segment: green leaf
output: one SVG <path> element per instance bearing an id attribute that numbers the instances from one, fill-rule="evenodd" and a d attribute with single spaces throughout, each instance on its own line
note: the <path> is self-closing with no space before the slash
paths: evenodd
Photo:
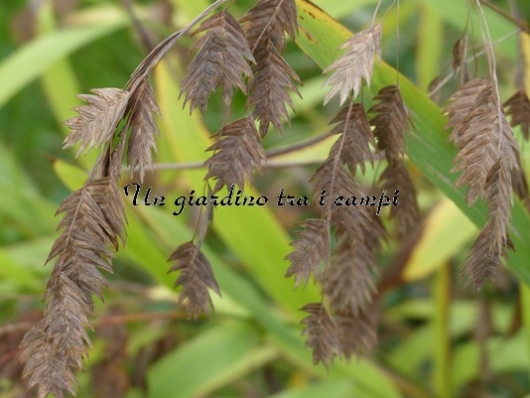
<path id="1" fill-rule="evenodd" d="M 71 54 L 78 49 L 126 25 L 127 21 L 124 17 L 109 24 L 88 27 L 70 28 L 64 29 L 36 39 L 22 47 L 0 64 L 0 100 L 0 108 L 6 103 L 20 90 L 39 76 L 56 62 Z"/>
<path id="2" fill-rule="evenodd" d="M 429 214 L 423 225 L 423 233 L 419 240 L 412 251 L 410 258 L 401 276 L 407 281 L 413 281 L 419 279 L 428 275 L 446 263 L 450 259 L 455 257 L 462 248 L 464 244 L 470 241 L 477 232 L 477 228 L 463 213 L 456 205 L 445 197 Z"/>
<path id="3" fill-rule="evenodd" d="M 41 82 L 49 104 L 59 126 L 65 135 L 69 130 L 62 122 L 67 119 L 76 115 L 72 108 L 81 102 L 75 97 L 81 91 L 74 72 L 66 58 L 57 61 L 41 74 Z M 52 33 L 57 30 L 52 2 L 48 1 L 43 3 L 39 8 L 37 15 L 37 37 L 44 37 L 48 34 Z"/>
<path id="4" fill-rule="evenodd" d="M 352 382 L 345 380 L 340 380 L 338 381 L 331 381 L 316 383 L 312 383 L 306 386 L 299 388 L 294 388 L 272 396 L 269 398 L 320 398 L 324 397 L 343 398 L 348 398 L 354 396 L 354 386 Z"/>
<path id="5" fill-rule="evenodd" d="M 437 76 L 440 71 L 440 66 L 442 57 L 443 43 L 444 38 L 443 33 L 443 25 L 439 15 L 429 4 L 421 4 L 419 7 L 419 22 L 417 34 L 418 48 L 416 60 L 416 67 L 418 76 L 417 81 L 420 87 L 427 89 L 431 81 Z"/>
<path id="6" fill-rule="evenodd" d="M 468 8 L 468 4 L 459 0 L 446 0 L 442 2 L 438 0 L 415 0 L 416 6 L 421 6 L 430 7 L 437 16 L 463 33 L 467 23 L 469 26 L 468 32 L 476 43 L 483 43 L 482 30 L 480 27 L 482 17 L 476 7 L 472 7 Z M 509 22 L 500 15 L 487 7 L 483 6 L 490 34 L 493 41 L 497 40 L 513 32 L 517 29 L 513 24 Z M 513 60 L 517 51 L 514 40 L 511 43 L 507 41 L 495 46 L 496 51 L 500 51 L 505 55 L 509 55 Z M 467 20 L 468 10 L 470 19 Z"/>
<path id="7" fill-rule="evenodd" d="M 525 345 L 523 332 L 518 334 L 507 340 L 501 337 L 492 337 L 488 339 L 487 346 L 488 357 L 492 359 L 489 365 L 492 373 L 497 375 L 503 373 L 522 371 L 527 372 L 530 364 L 526 350 L 521 348 Z M 451 372 L 452 370 L 452 387 L 454 396 L 461 387 L 466 383 L 476 379 L 480 375 L 481 369 L 480 365 L 481 359 L 480 349 L 477 342 L 469 342 L 458 347 L 453 354 Z"/>
<path id="8" fill-rule="evenodd" d="M 256 329 L 246 324 L 239 323 L 218 326 L 204 333 L 165 356 L 162 360 L 153 365 L 148 374 L 149 396 L 155 398 L 191 398 L 205 395 L 241 377 L 254 369 L 275 358 L 277 352 L 272 347 L 259 345 L 260 337 Z"/>
<path id="9" fill-rule="evenodd" d="M 33 290 L 37 289 L 40 284 L 39 280 L 33 272 L 14 261 L 4 252 L 4 248 L 0 248 L 0 278 L 7 280 L 12 284 L 17 285 L 24 288 L 30 288 Z"/>

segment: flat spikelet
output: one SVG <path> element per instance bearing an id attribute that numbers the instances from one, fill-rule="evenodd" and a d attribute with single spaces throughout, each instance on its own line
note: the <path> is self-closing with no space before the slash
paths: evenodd
<path id="1" fill-rule="evenodd" d="M 251 49 L 253 51 L 269 42 L 280 52 L 283 52 L 285 45 L 284 31 L 294 40 L 298 30 L 296 2 L 292 0 L 259 0 L 246 14 L 241 17 L 240 22 L 244 28 L 245 34 Z"/>
<path id="2" fill-rule="evenodd" d="M 336 328 L 331 318 L 324 307 L 321 303 L 311 303 L 304 306 L 301 310 L 310 314 L 300 322 L 306 326 L 301 334 L 308 336 L 305 345 L 313 350 L 313 362 L 316 366 L 321 361 L 327 369 L 329 365 L 336 356 L 340 355 L 340 339 Z"/>
<path id="3" fill-rule="evenodd" d="M 334 143 L 330 153 L 331 157 L 338 156 L 341 163 L 348 166 L 351 174 L 354 176 L 358 165 L 364 175 L 366 161 L 370 161 L 373 166 L 373 156 L 371 148 L 375 148 L 376 144 L 365 112 L 364 105 L 360 104 L 355 104 L 351 107 L 343 107 L 336 116 L 331 120 L 330 124 L 337 124 L 327 133 L 330 135 L 344 135 Z"/>
<path id="4" fill-rule="evenodd" d="M 332 86 L 324 100 L 325 105 L 337 94 L 339 94 L 341 107 L 351 93 L 354 100 L 360 91 L 363 77 L 369 86 L 373 69 L 374 60 L 376 56 L 380 57 L 381 46 L 382 24 L 377 24 L 356 34 L 346 41 L 339 49 L 344 50 L 340 57 L 328 67 L 324 70 L 324 74 L 331 73 L 324 85 Z"/>
<path id="5" fill-rule="evenodd" d="M 179 296 L 179 303 L 185 307 L 189 318 L 197 318 L 201 314 L 208 316 L 213 306 L 208 289 L 212 290 L 220 296 L 220 289 L 214 276 L 210 263 L 197 246 L 190 241 L 179 246 L 170 256 L 168 261 L 175 261 L 174 265 L 170 268 L 169 272 L 180 270 L 180 274 L 175 283 L 175 286 L 183 286 Z"/>
<path id="6" fill-rule="evenodd" d="M 80 145 L 77 155 L 86 152 L 95 147 L 100 146 L 108 142 L 113 136 L 117 126 L 124 114 L 127 104 L 129 96 L 127 91 L 115 88 L 92 89 L 92 94 L 82 94 L 77 97 L 89 104 L 74 108 L 80 115 L 66 121 L 65 124 L 72 130 L 64 141 L 64 148 L 69 148 L 79 141 Z"/>
<path id="7" fill-rule="evenodd" d="M 358 358 L 367 357 L 373 351 L 377 344 L 377 340 L 376 326 L 372 315 L 364 311 L 356 315 L 346 312 L 336 312 L 333 319 L 337 330 L 341 347 L 341 351 L 348 360 L 355 354 Z"/>
<path id="8" fill-rule="evenodd" d="M 181 95 L 185 92 L 184 105 L 190 101 L 190 112 L 198 106 L 203 113 L 206 109 L 207 100 L 217 87 L 221 86 L 224 103 L 228 106 L 231 102 L 233 94 L 233 87 L 237 87 L 246 94 L 247 90 L 242 75 L 251 76 L 252 72 L 248 63 L 255 62 L 241 28 L 236 20 L 226 10 L 214 15 L 203 22 L 194 34 L 205 31 L 205 35 L 194 44 L 193 48 L 201 48 L 190 65 L 182 82 Z"/>
<path id="9" fill-rule="evenodd" d="M 260 174 L 262 170 L 262 163 L 266 159 L 264 151 L 260 141 L 260 137 L 254 123 L 253 118 L 250 116 L 230 123 L 224 126 L 219 132 L 214 135 L 218 140 L 215 144 L 208 148 L 208 151 L 214 151 L 214 155 L 205 162 L 205 166 L 208 166 L 208 171 L 205 177 L 205 180 L 212 178 L 217 181 L 213 192 L 219 191 L 224 186 L 230 187 L 234 183 L 238 185 L 241 191 L 244 187 L 245 176 L 251 180 L 253 172 L 256 168 Z"/>
<path id="10" fill-rule="evenodd" d="M 510 121 L 511 127 L 520 126 L 524 138 L 527 142 L 530 137 L 530 101 L 524 89 L 520 89 L 503 104 L 507 116 L 511 117 L 511 123 Z"/>
<path id="11" fill-rule="evenodd" d="M 398 86 L 394 85 L 390 85 L 382 88 L 373 99 L 378 102 L 368 110 L 368 113 L 376 113 L 369 122 L 374 128 L 373 134 L 376 136 L 378 150 L 385 152 L 386 159 L 390 165 L 403 159 L 406 149 L 405 135 L 411 130 L 412 126 L 408 110 L 405 106 Z"/>
<path id="12" fill-rule="evenodd" d="M 320 264 L 326 266 L 329 261 L 330 242 L 329 227 L 326 220 L 320 219 L 308 219 L 300 224 L 301 229 L 298 232 L 299 238 L 290 244 L 296 249 L 285 258 L 290 261 L 291 265 L 286 273 L 285 277 L 295 276 L 295 288 L 302 282 L 306 285 L 311 275 L 314 275 L 315 280 L 319 278 L 321 274 Z"/>
<path id="13" fill-rule="evenodd" d="M 382 187 L 389 196 L 399 190 L 399 206 L 390 206 L 390 218 L 395 220 L 398 238 L 402 239 L 410 235 L 411 231 L 420 223 L 420 214 L 417 201 L 417 194 L 410 174 L 403 161 L 400 161 L 388 166 L 381 175 L 380 179 Z"/>
<path id="14" fill-rule="evenodd" d="M 289 116 L 286 105 L 294 109 L 289 93 L 291 91 L 300 95 L 295 83 L 300 84 L 300 80 L 295 71 L 282 59 L 285 48 L 285 32 L 287 32 L 293 40 L 298 30 L 296 3 L 292 0 L 259 0 L 240 20 L 257 65 L 252 68 L 254 74 L 249 86 L 249 95 L 247 104 L 249 108 L 253 107 L 253 115 L 260 123 L 259 130 L 262 137 L 266 136 L 270 123 L 281 133 L 283 129 L 282 121 L 289 120 Z"/>
<path id="15" fill-rule="evenodd" d="M 133 170 L 137 168 L 139 172 L 140 180 L 143 181 L 145 169 L 152 166 L 152 154 L 156 149 L 156 137 L 160 134 L 154 118 L 154 114 L 161 115 L 154 96 L 153 89 L 146 78 L 135 92 L 131 95 L 126 113 L 128 116 L 126 128 L 130 131 L 130 136 L 128 141 L 127 158 L 127 163 Z"/>
<path id="16" fill-rule="evenodd" d="M 510 127 L 503 114 L 499 114 L 496 100 L 491 83 L 482 77 L 469 82 L 460 89 L 452 98 L 452 103 L 445 109 L 449 117 L 448 127 L 454 127 L 450 137 L 460 150 L 455 160 L 456 165 L 452 172 L 463 171 L 457 182 L 457 186 L 469 185 L 466 199 L 471 206 L 479 196 L 485 197 L 486 180 L 489 172 L 501 155 L 506 161 L 506 166 L 510 168 L 517 167 L 518 147 Z"/>
<path id="17" fill-rule="evenodd" d="M 330 267 L 324 280 L 324 292 L 329 300 L 330 309 L 335 313 L 348 313 L 354 316 L 358 316 L 366 307 L 371 301 L 372 296 L 375 291 L 376 260 L 375 255 L 375 251 L 370 246 L 368 241 L 364 242 L 362 237 L 352 238 L 347 234 L 342 234 L 338 236 L 339 243 L 333 254 Z"/>

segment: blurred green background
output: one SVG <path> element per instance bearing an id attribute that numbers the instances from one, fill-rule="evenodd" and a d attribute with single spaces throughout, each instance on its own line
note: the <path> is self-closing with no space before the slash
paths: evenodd
<path id="1" fill-rule="evenodd" d="M 466 3 L 459 0 L 412 0 L 395 7 L 384 1 L 379 15 L 384 17 L 382 59 L 406 76 L 401 85 L 418 130 L 409 143 L 411 168 L 424 221 L 417 233 L 403 241 L 386 245 L 380 257 L 379 292 L 373 306 L 378 318 L 379 346 L 370 358 L 336 362 L 328 371 L 321 365 L 313 366 L 309 349 L 305 348 L 299 309 L 307 302 L 320 300 L 318 285 L 295 290 L 293 280 L 283 278 L 288 265 L 285 259 L 297 222 L 318 214 L 317 207 L 303 208 L 226 208 L 217 210 L 203 250 L 212 263 L 223 297 L 214 297 L 215 312 L 210 319 L 188 321 L 176 303 L 179 293 L 172 288 L 176 275 L 167 275 L 167 257 L 176 246 L 191 239 L 199 209 L 188 207 L 181 216 L 173 217 L 172 199 L 195 190 L 201 193 L 205 169 L 163 169 L 147 174 L 144 186 L 168 198 L 165 208 L 127 206 L 128 242 L 115 261 L 104 304 L 98 302 L 94 316 L 93 350 L 79 376 L 79 397 L 272 397 L 276 398 L 315 397 L 522 397 L 529 392 L 530 297 L 522 282 L 530 282 L 529 216 L 517 200 L 514 220 L 517 251 L 506 265 L 514 272 L 501 271 L 497 280 L 478 293 L 465 289 L 457 270 L 484 220 L 485 207 L 468 208 L 449 171 L 454 150 L 447 142 L 438 106 L 428 100 L 426 91 L 432 79 L 450 74 L 452 48 L 466 24 Z M 75 115 L 71 108 L 81 104 L 76 95 L 100 87 L 123 87 L 137 64 L 164 37 L 187 24 L 211 2 L 204 0 L 44 0 L 38 1 L 2 0 L 0 10 L 0 398 L 34 396 L 23 388 L 16 360 L 18 341 L 44 308 L 42 298 L 52 266 L 42 267 L 56 235 L 55 209 L 68 193 L 82 185 L 96 153 L 75 160 L 73 151 L 60 149 L 67 131 L 61 122 Z M 216 92 L 203 116 L 182 109 L 178 85 L 191 58 L 189 49 L 194 40 L 186 38 L 180 41 L 155 71 L 152 81 L 163 116 L 158 122 L 162 133 L 156 162 L 177 164 L 205 160 L 210 136 L 226 122 L 244 114 L 245 99 L 239 92 L 228 113 Z M 322 66 L 331 62 L 321 49 L 336 48 L 345 32 L 322 17 L 310 33 L 322 39 L 319 45 L 289 43 L 286 58 L 303 80 L 302 99 L 293 96 L 296 112 L 282 136 L 272 130 L 263 142 L 266 149 L 282 148 L 326 132 L 328 120 L 337 112 L 337 102 L 323 108 Z M 274 200 L 281 188 L 292 194 L 309 195 L 312 187 L 307 181 L 330 147 L 327 142 L 275 158 L 277 162 L 290 163 L 290 167 L 268 168 L 255 181 L 255 191 Z M 490 10 L 485 10 L 496 49 L 501 98 L 505 101 L 514 91 L 518 52 L 515 26 Z M 314 2 L 353 33 L 369 26 L 376 1 L 369 0 L 342 1 L 324 0 Z M 384 64 L 375 69 L 372 88 L 365 93 L 366 104 L 381 85 L 395 82 L 396 72 Z M 360 180 L 367 185 L 375 183 L 384 167 L 375 165 Z M 230 9 L 238 17 L 252 6 L 252 0 L 239 0 Z M 481 45 L 480 24 L 473 18 L 470 31 L 476 45 Z M 442 103 L 457 86 L 453 79 L 439 93 Z M 530 3 L 519 1 L 523 19 L 530 20 Z M 515 128 L 527 169 L 529 151 Z M 481 74 L 485 69 L 484 58 L 469 67 Z M 508 2 L 497 1 L 498 6 L 509 10 Z M 125 172 L 123 186 L 132 180 Z"/>

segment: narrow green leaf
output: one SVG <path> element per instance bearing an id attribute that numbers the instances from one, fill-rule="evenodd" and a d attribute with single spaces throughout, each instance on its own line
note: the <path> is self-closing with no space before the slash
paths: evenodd
<path id="1" fill-rule="evenodd" d="M 415 0 L 416 6 L 428 6 L 445 22 L 451 25 L 459 30 L 463 33 L 467 23 L 474 28 L 469 29 L 469 33 L 476 43 L 482 43 L 483 41 L 481 26 L 481 17 L 480 13 L 474 5 L 468 8 L 468 4 L 459 0 L 446 0 L 442 2 L 438 0 Z M 517 27 L 512 24 L 492 10 L 490 8 L 483 6 L 492 40 L 495 41 L 517 30 Z M 515 40 L 510 43 L 506 42 L 496 46 L 496 51 L 500 51 L 505 55 L 509 55 L 513 60 L 516 52 Z M 470 21 L 466 20 L 469 14 Z"/>
<path id="2" fill-rule="evenodd" d="M 272 398 L 321 398 L 326 396 L 336 398 L 348 398 L 354 396 L 354 386 L 352 382 L 345 380 L 340 380 L 336 381 L 331 381 L 315 383 L 311 383 L 300 388 L 294 388 L 269 397 Z"/>
<path id="3" fill-rule="evenodd" d="M 508 340 L 502 337 L 493 337 L 489 339 L 487 345 L 488 357 L 493 359 L 489 365 L 492 373 L 499 375 L 499 374 L 518 371 L 527 372 L 529 366 L 529 362 L 526 350 L 523 348 L 525 343 L 523 333 L 519 333 Z M 454 352 L 451 369 L 452 378 L 453 396 L 455 396 L 461 387 L 466 383 L 476 379 L 479 375 L 480 371 L 480 350 L 477 342 L 470 342 L 460 346 Z"/>
<path id="4" fill-rule="evenodd" d="M 470 241 L 477 233 L 477 228 L 455 204 L 448 199 L 444 197 L 429 214 L 423 225 L 424 229 L 422 235 L 412 251 L 411 256 L 401 276 L 407 281 L 413 281 L 425 277 L 436 270 L 449 260 L 457 255 L 462 249 L 465 244 Z"/>
<path id="5" fill-rule="evenodd" d="M 0 170 L 2 171 L 0 174 L 0 184 L 11 185 L 30 193 L 37 194 L 37 190 L 33 181 L 20 166 L 19 160 L 15 158 L 14 153 L 8 149 L 8 147 L 0 140 Z"/>
<path id="6" fill-rule="evenodd" d="M 272 359 L 275 355 L 274 350 L 258 345 L 260 340 L 259 334 L 256 329 L 246 324 L 227 324 L 213 328 L 168 354 L 151 368 L 148 374 L 149 396 L 155 398 L 189 398 L 201 396 L 213 391 L 230 381 L 238 378 L 255 368 Z"/>
<path id="7" fill-rule="evenodd" d="M 428 4 L 421 4 L 419 7 L 419 16 L 420 20 L 418 25 L 417 38 L 418 42 L 416 60 L 417 82 L 420 88 L 427 89 L 430 83 L 440 72 L 440 66 L 442 57 L 443 43 L 443 25 L 438 13 Z"/>
<path id="8" fill-rule="evenodd" d="M 10 100 L 16 93 L 40 75 L 57 61 L 64 58 L 78 49 L 126 25 L 127 21 L 123 19 L 107 25 L 64 29 L 34 40 L 21 48 L 0 64 L 0 97 L 0 107 Z"/>
<path id="9" fill-rule="evenodd" d="M 40 79 L 43 86 L 46 97 L 57 122 L 64 134 L 68 133 L 68 128 L 62 123 L 67 119 L 76 115 L 72 108 L 81 102 L 75 97 L 81 91 L 75 75 L 67 59 L 64 58 L 57 61 L 46 70 L 42 72 Z M 46 1 L 39 7 L 39 11 L 37 17 L 37 37 L 43 37 L 56 31 L 56 25 L 52 1 Z"/>
<path id="10" fill-rule="evenodd" d="M 9 281 L 9 282 L 22 288 L 30 288 L 34 291 L 40 285 L 40 281 L 34 273 L 13 260 L 6 255 L 3 248 L 0 248 L 0 278 Z"/>

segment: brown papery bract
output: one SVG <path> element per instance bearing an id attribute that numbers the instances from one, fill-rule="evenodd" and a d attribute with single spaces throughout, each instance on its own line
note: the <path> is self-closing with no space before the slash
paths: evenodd
<path id="1" fill-rule="evenodd" d="M 374 248 L 369 245 L 369 240 L 360 236 L 353 238 L 346 234 L 342 234 L 338 236 L 339 243 L 331 260 L 331 264 L 324 280 L 324 292 L 329 299 L 329 305 L 333 314 L 338 313 L 348 313 L 354 316 L 359 316 L 360 312 L 366 309 L 371 300 L 375 290 L 376 260 Z"/>
<path id="2" fill-rule="evenodd" d="M 389 196 L 395 193 L 395 191 L 399 191 L 399 206 L 390 206 L 390 218 L 395 219 L 398 238 L 403 239 L 410 235 L 411 231 L 417 226 L 420 220 L 420 215 L 417 200 L 417 193 L 410 174 L 403 161 L 399 161 L 387 166 L 385 170 L 381 175 L 380 180 L 382 183 L 382 188 L 386 191 Z"/>
<path id="3" fill-rule="evenodd" d="M 373 317 L 366 311 L 361 311 L 357 316 L 349 312 L 335 312 L 333 319 L 337 329 L 341 346 L 341 351 L 348 360 L 353 355 L 360 357 L 367 357 L 375 348 L 378 340 L 376 330 L 376 326 Z"/>

